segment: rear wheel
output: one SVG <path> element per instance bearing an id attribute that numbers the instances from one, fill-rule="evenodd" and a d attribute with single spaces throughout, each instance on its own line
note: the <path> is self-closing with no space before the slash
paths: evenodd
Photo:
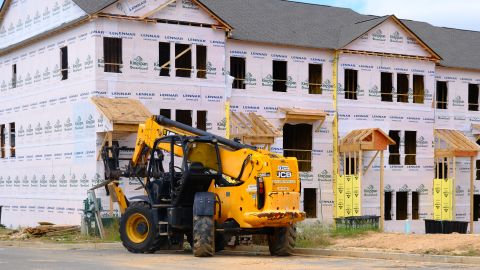
<path id="1" fill-rule="evenodd" d="M 194 216 L 193 225 L 193 248 L 192 246 L 194 256 L 199 257 L 210 257 L 214 255 L 215 251 L 215 238 L 214 223 L 213 216 Z"/>
<path id="2" fill-rule="evenodd" d="M 122 216 L 120 222 L 120 228 L 119 230 L 122 243 L 127 250 L 133 253 L 150 253 L 154 252 L 159 240 L 150 207 L 147 203 L 136 202 L 130 205 Z"/>
<path id="3" fill-rule="evenodd" d="M 268 235 L 268 241 L 270 254 L 273 256 L 288 256 L 292 254 L 294 249 L 296 238 L 296 230 L 294 226 L 275 228 L 272 234 Z"/>

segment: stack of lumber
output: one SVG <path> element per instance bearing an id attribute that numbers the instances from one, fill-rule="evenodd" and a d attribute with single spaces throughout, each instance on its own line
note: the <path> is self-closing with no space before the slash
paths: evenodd
<path id="1" fill-rule="evenodd" d="M 73 233 L 73 232 L 77 232 L 81 229 L 80 228 L 79 226 L 69 225 L 56 225 L 49 223 L 40 223 L 40 225 L 36 227 L 28 227 L 23 230 L 23 232 L 36 237 L 47 236 L 59 235 Z"/>

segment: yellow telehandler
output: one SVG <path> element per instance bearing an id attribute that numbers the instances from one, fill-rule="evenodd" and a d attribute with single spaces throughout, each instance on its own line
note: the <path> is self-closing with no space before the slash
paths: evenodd
<path id="1" fill-rule="evenodd" d="M 150 253 L 164 249 L 181 249 L 185 238 L 190 242 L 194 255 L 200 257 L 213 256 L 215 252 L 223 249 L 227 241 L 234 235 L 267 234 L 270 253 L 276 256 L 286 256 L 291 254 L 296 239 L 295 223 L 305 219 L 305 213 L 299 209 L 300 193 L 300 185 L 297 160 L 293 158 L 287 158 L 256 147 L 218 136 L 160 116 L 152 116 L 139 126 L 135 148 L 130 149 L 116 145 L 102 147 L 102 156 L 105 167 L 106 184 L 118 203 L 122 214 L 120 222 L 120 233 L 123 244 L 131 253 Z M 145 195 L 137 196 L 127 199 L 118 183 L 120 177 L 137 178 L 145 191 Z M 120 169 L 121 151 L 134 151 L 125 169 Z"/>

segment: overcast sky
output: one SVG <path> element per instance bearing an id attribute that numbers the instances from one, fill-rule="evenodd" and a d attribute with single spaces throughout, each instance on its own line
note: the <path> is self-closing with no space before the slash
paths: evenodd
<path id="1" fill-rule="evenodd" d="M 373 15 L 388 15 L 393 14 L 402 19 L 408 19 L 427 22 L 434 25 L 455 28 L 480 31 L 480 1 L 476 0 L 395 0 L 397 1 L 389 0 L 294 0 L 300 2 L 304 2 L 351 8 L 359 13 Z"/>

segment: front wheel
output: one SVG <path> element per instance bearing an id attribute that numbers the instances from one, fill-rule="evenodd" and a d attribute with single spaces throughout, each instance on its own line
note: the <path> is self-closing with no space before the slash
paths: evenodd
<path id="1" fill-rule="evenodd" d="M 120 227 L 119 231 L 121 240 L 125 248 L 132 253 L 149 253 L 154 252 L 154 249 L 159 239 L 158 239 L 152 213 L 148 204 L 144 203 L 135 203 L 129 206 L 122 216 L 120 222 Z"/>
<path id="2" fill-rule="evenodd" d="M 268 235 L 268 241 L 270 254 L 273 256 L 290 256 L 293 252 L 295 244 L 296 238 L 296 230 L 294 226 L 284 227 L 274 228 L 272 234 Z"/>
<path id="3" fill-rule="evenodd" d="M 215 251 L 215 236 L 214 223 L 213 216 L 194 216 L 193 225 L 193 253 L 195 257 L 210 257 L 214 255 Z"/>

